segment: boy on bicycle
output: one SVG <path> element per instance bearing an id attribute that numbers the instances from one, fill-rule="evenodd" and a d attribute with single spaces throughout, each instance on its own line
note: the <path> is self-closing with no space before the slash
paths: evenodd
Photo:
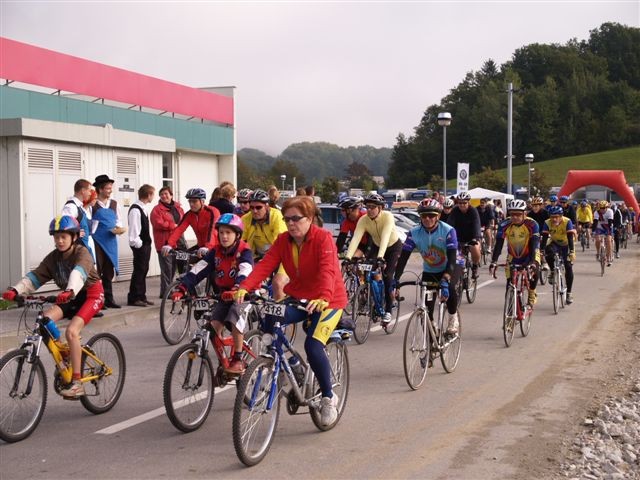
<path id="1" fill-rule="evenodd" d="M 15 285 L 3 293 L 3 299 L 13 301 L 18 295 L 31 294 L 51 279 L 63 291 L 56 297 L 56 304 L 44 311 L 44 315 L 55 322 L 67 317 L 71 320 L 66 329 L 65 336 L 69 346 L 72 371 L 72 383 L 64 387 L 60 393 L 64 398 L 75 399 L 85 394 L 84 387 L 81 381 L 81 355 L 80 332 L 102 308 L 104 301 L 104 292 L 100 278 L 94 265 L 93 257 L 89 251 L 79 240 L 81 227 L 75 218 L 66 215 L 54 218 L 49 225 L 49 234 L 54 237 L 55 249 L 44 258 L 38 267 L 30 272 Z"/>
<path id="2" fill-rule="evenodd" d="M 180 280 L 181 284 L 172 295 L 172 302 L 178 302 L 184 296 L 187 291 L 194 292 L 197 284 L 204 279 L 209 277 L 221 293 L 223 301 L 216 304 L 212 313 L 212 325 L 217 335 L 221 336 L 225 323 L 231 324 L 231 333 L 234 340 L 235 354 L 226 371 L 232 374 L 242 374 L 244 370 L 244 365 L 242 360 L 243 332 L 246 326 L 244 317 L 239 305 L 233 302 L 233 296 L 239 285 L 251 272 L 253 268 L 253 255 L 247 243 L 241 239 L 243 231 L 243 224 L 241 218 L 234 214 L 227 213 L 222 215 L 215 225 L 218 232 L 218 244 L 186 274 Z"/>
<path id="3" fill-rule="evenodd" d="M 575 254 L 574 241 L 576 233 L 572 221 L 567 217 L 563 216 L 563 211 L 562 207 L 554 206 L 549 209 L 550 218 L 546 220 L 542 230 L 541 250 L 545 252 L 545 258 L 551 270 L 554 270 L 554 252 L 558 250 L 565 267 L 565 275 L 567 288 L 566 303 L 569 304 L 573 303 L 572 293 L 571 293 L 574 276 L 572 266 L 576 256 Z M 549 283 L 553 284 L 553 278 L 552 274 L 549 278 Z M 551 242 L 547 247 L 547 242 L 550 237 Z"/>
<path id="4" fill-rule="evenodd" d="M 524 200 L 516 199 L 510 202 L 507 207 L 508 218 L 501 223 L 498 229 L 495 247 L 489 272 L 493 275 L 497 267 L 497 262 L 506 239 L 508 252 L 506 273 L 507 283 L 511 282 L 509 264 L 528 266 L 532 271 L 530 275 L 530 285 L 528 303 L 532 307 L 536 302 L 537 270 L 540 264 L 540 257 L 539 244 L 540 238 L 538 222 L 525 216 L 526 204 Z"/>

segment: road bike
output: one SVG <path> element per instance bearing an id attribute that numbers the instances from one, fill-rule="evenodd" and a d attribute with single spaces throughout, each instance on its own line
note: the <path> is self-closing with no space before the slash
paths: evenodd
<path id="1" fill-rule="evenodd" d="M 491 251 L 491 232 L 492 234 L 491 228 L 486 228 L 482 227 L 481 246 L 481 260 L 483 265 L 487 265 L 487 264 L 490 259 Z"/>
<path id="2" fill-rule="evenodd" d="M 619 246 L 622 248 L 627 249 L 628 245 L 628 235 L 627 224 L 625 223 L 620 227 L 619 228 Z"/>
<path id="3" fill-rule="evenodd" d="M 229 334 L 222 337 L 216 334 L 210 323 L 213 304 L 209 309 L 196 320 L 197 328 L 192 337 L 190 343 L 180 346 L 172 355 L 165 370 L 163 385 L 163 396 L 166 412 L 172 424 L 178 429 L 186 433 L 197 430 L 206 420 L 213 406 L 215 387 L 223 387 L 234 380 L 237 384 L 239 375 L 230 373 L 226 371 L 235 353 L 233 337 Z M 243 345 L 243 363 L 256 358 L 263 349 L 261 330 L 255 329 L 245 334 Z M 215 371 L 209 352 L 211 344 L 219 363 Z M 243 315 L 247 315 L 251 305 L 244 305 Z M 232 325 L 226 325 L 226 331 L 230 331 Z M 220 300 L 217 295 L 213 300 Z"/>
<path id="4" fill-rule="evenodd" d="M 287 412 L 291 415 L 296 414 L 300 407 L 308 407 L 308 411 L 315 426 L 322 431 L 330 430 L 336 426 L 344 412 L 348 396 L 350 376 L 347 346 L 342 336 L 348 331 L 335 330 L 324 348 L 330 362 L 332 390 L 338 397 L 337 411 L 338 415 L 334 422 L 328 425 L 322 425 L 320 407 L 322 394 L 314 374 L 304 356 L 294 349 L 284 333 L 283 325 L 287 308 L 295 308 L 304 309 L 304 303 L 291 299 L 281 303 L 274 302 L 266 298 L 253 295 L 250 302 L 261 304 L 266 312 L 274 321 L 273 333 L 263 334 L 263 342 L 267 347 L 267 351 L 250 364 L 240 380 L 234 405 L 232 426 L 234 447 L 238 457 L 243 464 L 250 466 L 257 464 L 265 457 L 271 446 L 279 418 L 281 398 L 285 396 Z M 285 354 L 290 354 L 291 358 L 287 359 Z"/>
<path id="5" fill-rule="evenodd" d="M 472 264 L 469 247 L 477 244 L 476 240 L 462 245 L 462 254 L 464 257 L 464 263 L 461 278 L 456 287 L 457 294 L 457 305 L 460 306 L 462 299 L 462 293 L 465 292 L 468 303 L 470 304 L 475 301 L 477 292 L 477 278 L 473 278 L 472 271 Z"/>
<path id="6" fill-rule="evenodd" d="M 364 344 L 368 337 L 373 323 L 381 322 L 385 313 L 384 304 L 384 282 L 382 278 L 382 267 L 376 264 L 376 260 L 367 260 L 353 258 L 351 262 L 358 275 L 358 286 L 352 298 L 350 307 L 355 328 L 353 333 L 357 344 Z M 395 330 L 399 321 L 400 304 L 398 298 L 394 295 L 391 320 L 387 325 L 381 324 L 382 328 L 386 334 L 392 334 Z"/>
<path id="7" fill-rule="evenodd" d="M 567 291 L 564 261 L 559 251 L 559 249 L 554 247 L 554 266 L 552 274 L 552 295 L 554 315 L 558 313 L 559 309 L 565 307 Z"/>
<path id="8" fill-rule="evenodd" d="M 599 246 L 598 251 L 596 257 L 600 264 L 601 272 L 601 276 L 605 276 L 604 275 L 606 268 L 606 264 L 612 262 L 612 254 L 607 255 L 606 252 L 605 242 L 609 242 L 609 238 L 605 235 L 599 234 Z"/>
<path id="9" fill-rule="evenodd" d="M 462 321 L 459 309 L 458 316 L 459 323 L 458 332 L 454 334 L 447 333 L 445 319 L 447 310 L 446 301 L 441 297 L 439 284 L 416 280 L 399 283 L 398 288 L 405 286 L 414 286 L 416 290 L 416 298 L 415 309 L 408 320 L 406 326 L 403 344 L 403 361 L 405 378 L 411 389 L 416 390 L 422 386 L 426 377 L 427 371 L 435 358 L 440 357 L 443 368 L 448 373 L 453 372 L 458 364 L 461 348 Z"/>
<path id="10" fill-rule="evenodd" d="M 586 232 L 589 227 L 588 225 L 584 226 L 579 229 L 578 238 L 579 241 L 583 252 L 587 249 L 591 247 L 590 246 L 589 238 Z"/>
<path id="11" fill-rule="evenodd" d="M 531 326 L 531 318 L 533 314 L 533 306 L 528 304 L 528 299 L 530 284 L 529 275 L 534 274 L 527 266 L 509 263 L 510 277 L 506 288 L 503 315 L 503 336 L 506 347 L 510 346 L 512 342 L 516 323 L 518 323 L 522 336 L 525 337 L 529 334 Z M 497 278 L 497 267 L 492 272 L 494 278 Z M 507 264 L 499 264 L 503 267 Z"/>
<path id="12" fill-rule="evenodd" d="M 9 442 L 16 442 L 27 438 L 37 427 L 44 412 L 47 400 L 47 381 L 45 369 L 40 357 L 43 343 L 52 356 L 55 366 L 53 385 L 55 392 L 59 394 L 64 387 L 72 381 L 72 370 L 69 359 L 70 351 L 68 344 L 54 339 L 45 325 L 50 321 L 43 313 L 45 303 L 54 304 L 57 297 L 31 296 L 17 297 L 18 304 L 25 305 L 18 324 L 24 323 L 27 334 L 19 349 L 10 351 L 0 359 L 0 404 L 2 408 L 0 415 L 0 439 Z M 84 385 L 85 395 L 78 397 L 81 403 L 90 413 L 101 414 L 113 408 L 121 395 L 125 380 L 126 366 L 124 351 L 120 342 L 114 335 L 107 333 L 98 333 L 82 346 L 81 367 L 81 381 Z M 36 310 L 37 314 L 32 328 L 27 325 L 28 310 Z"/>

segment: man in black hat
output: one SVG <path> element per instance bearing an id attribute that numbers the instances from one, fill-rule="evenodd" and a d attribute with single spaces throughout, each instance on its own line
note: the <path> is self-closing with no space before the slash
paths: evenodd
<path id="1" fill-rule="evenodd" d="M 103 284 L 105 299 L 104 306 L 108 308 L 122 308 L 115 301 L 113 295 L 112 282 L 114 275 L 118 273 L 118 246 L 117 237 L 126 231 L 122 224 L 117 202 L 110 198 L 112 193 L 114 180 L 103 174 L 96 177 L 94 184 L 98 197 L 94 207 L 93 220 L 98 222 L 97 227 L 93 235 L 95 240 L 97 269 Z"/>

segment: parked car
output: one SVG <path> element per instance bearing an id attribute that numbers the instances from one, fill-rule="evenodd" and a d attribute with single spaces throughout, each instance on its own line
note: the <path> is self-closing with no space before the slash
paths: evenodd
<path id="1" fill-rule="evenodd" d="M 421 221 L 420 216 L 415 210 L 401 209 L 397 209 L 399 210 L 394 210 L 393 213 L 398 213 L 409 219 L 413 221 L 416 225 Z"/>
<path id="2" fill-rule="evenodd" d="M 337 205 L 333 204 L 319 204 L 318 207 L 321 211 L 323 222 L 323 228 L 324 228 L 332 232 L 333 237 L 336 239 L 339 233 L 340 225 L 343 219 L 341 209 Z"/>
<path id="3" fill-rule="evenodd" d="M 407 230 L 407 231 L 416 226 L 416 223 L 412 220 L 399 213 L 393 212 L 392 213 L 395 219 L 396 226 L 404 229 Z"/>

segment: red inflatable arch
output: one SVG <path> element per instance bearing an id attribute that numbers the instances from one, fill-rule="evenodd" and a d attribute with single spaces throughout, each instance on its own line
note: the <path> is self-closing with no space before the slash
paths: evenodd
<path id="1" fill-rule="evenodd" d="M 569 195 L 581 187 L 591 185 L 598 185 L 605 186 L 613 190 L 622 197 L 627 206 L 634 209 L 640 215 L 640 208 L 630 189 L 628 188 L 623 170 L 568 170 L 565 181 L 560 190 L 558 196 L 565 195 Z"/>

